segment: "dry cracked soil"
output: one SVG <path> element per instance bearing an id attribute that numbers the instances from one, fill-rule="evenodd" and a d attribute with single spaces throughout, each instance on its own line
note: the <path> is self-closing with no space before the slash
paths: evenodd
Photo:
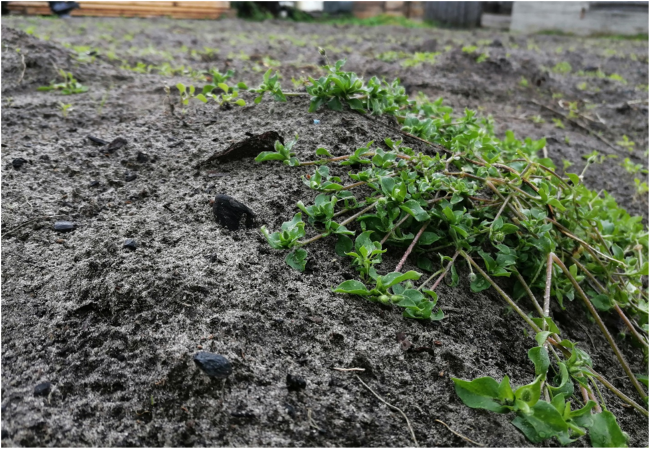
<path id="1" fill-rule="evenodd" d="M 493 116 L 500 136 L 509 128 L 519 137 L 547 138 L 547 156 L 579 173 L 593 149 L 612 157 L 589 169 L 584 180 L 592 189 L 606 189 L 631 213 L 648 219 L 647 200 L 636 193 L 632 175 L 621 166 L 625 157 L 647 168 L 648 126 L 648 50 L 646 41 L 515 35 L 494 32 L 321 25 L 285 22 L 201 21 L 76 18 L 68 20 L 3 16 L 2 37 L 2 445 L 8 447 L 53 446 L 408 446 L 414 444 L 402 416 L 378 400 L 360 381 L 408 416 L 420 446 L 472 446 L 437 421 L 444 422 L 457 432 L 487 446 L 532 446 L 510 423 L 511 417 L 465 407 L 456 395 L 450 377 L 509 376 L 515 386 L 530 382 L 535 374 L 526 351 L 535 344 L 522 323 L 493 290 L 471 294 L 463 266 L 460 287 L 439 286 L 440 305 L 447 318 L 438 322 L 408 321 L 396 310 L 331 292 L 331 287 L 356 274 L 347 261 L 335 254 L 333 240 L 323 239 L 310 246 L 310 261 L 304 274 L 286 267 L 283 252 L 270 249 L 258 227 L 277 229 L 297 211 L 296 201 L 311 202 L 315 195 L 299 179 L 312 169 L 255 163 L 249 158 L 197 169 L 198 163 L 253 134 L 275 131 L 286 140 L 299 133 L 296 153 L 307 160 L 319 146 L 341 156 L 369 142 L 401 137 L 389 118 L 370 119 L 349 111 L 308 113 L 308 98 L 292 97 L 285 104 L 267 99 L 253 106 L 251 94 L 242 94 L 250 106 L 225 109 L 213 104 L 192 104 L 185 114 L 171 114 L 164 87 L 180 83 L 201 85 L 199 70 L 235 69 L 235 79 L 256 86 L 267 67 L 277 67 L 285 89 L 293 89 L 290 79 L 318 75 L 323 60 L 314 47 L 325 47 L 331 59 L 348 58 L 345 68 L 365 76 L 399 77 L 411 95 L 442 96 L 458 113 L 467 107 Z M 634 395 L 605 341 L 578 303 L 568 303 L 565 311 L 555 303 L 551 312 L 566 336 L 587 348 L 597 369 L 628 395 Z M 232 231 L 215 223 L 210 202 L 218 194 L 229 194 L 255 211 L 255 226 Z M 606 392 L 605 397 L 633 446 L 648 446 L 648 421 Z M 230 360 L 233 373 L 226 381 L 209 379 L 191 360 L 199 350 L 221 354 Z M 36 89 L 57 79 L 57 69 L 70 70 L 89 92 L 68 96 Z M 435 63 L 404 67 L 398 53 L 438 52 Z M 618 339 L 635 372 L 648 372 L 644 361 L 627 340 Z M 88 134 L 109 141 L 122 137 L 127 145 L 108 153 L 88 139 Z M 533 101 L 567 114 L 573 102 L 579 127 Z M 395 267 L 402 253 L 389 248 L 382 267 Z M 287 389 L 287 374 L 305 379 L 306 389 Z M 55 221 L 73 221 L 77 228 L 65 234 L 54 231 Z M 631 151 L 615 143 L 625 135 L 636 144 Z M 607 323 L 616 334 L 622 324 L 609 315 Z M 432 151 L 417 141 L 406 141 L 417 151 Z M 572 70 L 564 74 L 557 62 L 568 62 Z M 136 240 L 136 250 L 124 247 L 126 239 Z M 64 118 L 59 103 L 73 105 Z M 583 74 L 598 67 L 605 77 Z M 352 372 L 338 371 L 338 367 L 364 369 Z M 418 269 L 410 259 L 404 269 Z M 584 437 L 573 446 L 589 445 Z"/>

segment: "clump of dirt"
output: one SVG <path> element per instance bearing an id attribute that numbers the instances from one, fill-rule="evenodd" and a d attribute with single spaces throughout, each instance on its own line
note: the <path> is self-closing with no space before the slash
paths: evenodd
<path id="1" fill-rule="evenodd" d="M 267 100 L 258 105 L 226 110 L 211 104 L 191 107 L 186 115 L 170 115 L 163 86 L 192 80 L 129 72 L 108 59 L 82 65 L 64 48 L 3 26 L 2 252 L 2 444 L 10 446 L 405 446 L 414 444 L 401 416 L 384 405 L 356 379 L 355 374 L 382 397 L 408 414 L 420 446 L 463 446 L 469 444 L 435 421 L 441 420 L 460 433 L 489 446 L 532 446 L 509 422 L 510 417 L 467 408 L 457 397 L 450 377 L 509 376 L 515 386 L 530 382 L 535 371 L 526 354 L 534 340 L 493 290 L 472 294 L 461 266 L 461 287 L 438 286 L 440 305 L 447 318 L 438 322 L 405 321 L 399 310 L 332 293 L 330 287 L 356 275 L 346 260 L 335 255 L 334 241 L 326 238 L 311 245 L 305 274 L 286 267 L 283 252 L 272 250 L 257 229 L 242 226 L 234 232 L 215 223 L 211 201 L 219 194 L 228 195 L 252 209 L 258 225 L 277 229 L 297 211 L 296 201 L 311 202 L 315 196 L 299 179 L 314 169 L 255 163 L 252 158 L 222 162 L 203 168 L 200 163 L 252 135 L 275 132 L 285 139 L 301 136 L 294 149 L 301 159 L 310 159 L 319 146 L 341 156 L 369 142 L 402 137 L 389 118 L 372 119 L 348 111 L 307 113 L 308 98 L 294 98 L 283 104 Z M 448 55 L 450 61 L 440 73 L 425 66 L 404 77 L 416 90 L 449 95 L 457 105 L 487 104 L 496 111 L 501 73 L 482 65 L 475 76 L 462 50 Z M 552 313 L 565 336 L 587 348 L 596 369 L 633 397 L 604 339 L 575 302 L 564 311 L 554 304 Z M 87 33 L 81 37 L 66 29 L 61 42 L 93 39 L 102 24 L 147 28 L 141 40 L 153 35 L 161 46 L 194 45 L 190 32 L 205 22 L 74 19 Z M 635 446 L 648 445 L 647 420 L 605 392 L 608 405 Z M 59 93 L 34 91 L 56 74 L 50 63 L 72 72 L 90 88 L 87 93 L 63 98 Z M 201 350 L 221 354 L 232 363 L 232 374 L 225 380 L 208 378 L 192 360 Z M 260 24 L 218 21 L 219 33 L 262 33 Z M 367 76 L 389 74 L 395 67 L 364 66 L 364 56 L 355 55 L 349 64 Z M 647 369 L 639 352 L 624 340 L 620 343 L 635 373 Z M 296 24 L 287 34 L 333 33 L 341 28 Z M 121 136 L 128 144 L 111 153 L 86 138 L 89 134 L 109 142 Z M 233 51 L 269 53 L 268 39 L 233 47 Z M 592 138 L 572 129 L 583 143 L 570 147 L 575 164 Z M 544 134 L 550 130 L 508 121 L 521 134 Z M 388 271 L 397 264 L 402 251 L 388 250 L 382 266 Z M 76 229 L 64 234 L 54 231 L 55 221 L 75 222 Z M 59 101 L 71 102 L 76 110 L 65 119 L 56 108 Z M 286 375 L 306 380 L 306 388 L 288 388 Z M 349 28 L 340 45 L 357 40 L 361 31 Z M 20 53 L 31 63 L 19 84 Z M 548 145 L 553 158 L 563 148 L 558 137 Z M 430 153 L 431 149 L 416 140 L 405 142 L 415 150 Z M 514 111 L 520 98 L 515 96 L 504 109 Z M 270 23 L 269 35 L 287 24 Z M 429 31 L 412 30 L 413 36 L 423 39 Z M 289 64 L 284 77 L 301 70 Z M 344 372 L 333 368 L 362 368 L 366 371 Z M 26 161 L 17 169 L 11 162 L 20 157 Z M 42 393 L 44 381 L 52 383 L 46 396 Z M 643 113 L 632 109 L 627 122 Z M 135 240 L 136 246 L 124 247 L 127 239 Z M 260 75 L 243 72 L 248 81 Z M 417 268 L 408 260 L 404 270 Z M 253 95 L 241 94 L 252 105 Z"/>

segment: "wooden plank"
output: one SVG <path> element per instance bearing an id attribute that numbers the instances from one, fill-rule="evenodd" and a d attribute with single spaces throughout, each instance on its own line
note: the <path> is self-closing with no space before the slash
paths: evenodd
<path id="1" fill-rule="evenodd" d="M 134 11 L 127 9 L 118 10 L 114 9 L 106 10 L 86 10 L 76 9 L 71 12 L 71 16 L 85 16 L 108 17 L 166 17 L 181 18 L 204 19 L 217 19 L 223 15 L 227 16 L 231 16 L 231 10 L 213 10 L 210 12 L 198 12 L 189 10 L 183 10 L 179 8 L 172 12 L 140 11 Z M 30 15 L 50 15 L 52 14 L 49 8 L 27 8 L 26 13 Z"/>
<path id="2" fill-rule="evenodd" d="M 100 3 L 96 3 L 80 2 L 80 10 L 101 10 L 105 11 L 112 10 L 123 10 L 149 12 L 171 13 L 175 11 L 184 11 L 207 12 L 215 11 L 217 8 L 208 7 L 204 8 L 193 7 L 191 8 L 168 6 L 170 7 L 162 6 L 143 6 L 109 5 L 105 5 Z"/>

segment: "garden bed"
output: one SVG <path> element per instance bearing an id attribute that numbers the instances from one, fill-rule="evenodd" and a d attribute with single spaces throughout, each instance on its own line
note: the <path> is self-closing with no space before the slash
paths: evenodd
<path id="1" fill-rule="evenodd" d="M 493 289 L 471 294 L 465 264 L 459 268 L 460 286 L 437 288 L 444 321 L 404 320 L 399 310 L 331 292 L 331 288 L 356 275 L 347 260 L 336 255 L 332 238 L 310 244 L 310 260 L 303 274 L 286 266 L 283 253 L 270 248 L 258 227 L 276 230 L 297 212 L 296 201 L 311 203 L 316 195 L 299 179 L 313 168 L 256 163 L 250 158 L 197 168 L 202 161 L 253 134 L 275 131 L 287 141 L 297 134 L 296 155 L 307 160 L 322 146 L 338 157 L 374 141 L 402 138 L 416 151 L 432 154 L 430 146 L 402 135 L 393 119 L 322 109 L 310 114 L 308 97 L 289 97 L 287 103 L 266 99 L 254 106 L 254 94 L 241 93 L 249 106 L 227 108 L 193 102 L 183 114 L 178 105 L 172 115 L 164 87 L 182 83 L 202 86 L 199 70 L 235 70 L 234 78 L 256 88 L 268 67 L 279 70 L 285 90 L 295 90 L 290 78 L 319 77 L 324 59 L 314 48 L 323 46 L 331 59 L 348 58 L 345 68 L 364 76 L 399 77 L 410 95 L 440 96 L 459 113 L 466 107 L 493 116 L 498 135 L 512 129 L 519 138 L 547 139 L 546 154 L 559 166 L 580 174 L 586 155 L 599 150 L 605 163 L 590 166 L 583 180 L 592 190 L 605 189 L 632 214 L 648 218 L 647 193 L 638 193 L 634 178 L 647 183 L 648 111 L 648 42 L 386 27 L 368 28 L 276 22 L 144 20 L 75 18 L 70 21 L 12 17 L 2 21 L 2 135 L 2 444 L 8 446 L 409 446 L 414 442 L 402 416 L 379 401 L 356 376 L 388 402 L 404 411 L 421 446 L 471 446 L 439 422 L 487 446 L 532 446 L 507 417 L 466 407 L 456 395 L 451 377 L 509 376 L 514 386 L 529 383 L 536 372 L 526 355 L 535 340 Z M 565 302 L 566 311 L 553 302 L 552 315 L 566 337 L 582 345 L 593 358 L 594 367 L 631 398 L 635 395 L 605 340 L 578 301 Z M 256 212 L 256 226 L 233 231 L 216 224 L 210 202 L 218 193 L 232 196 Z M 634 446 L 648 446 L 648 420 L 605 391 L 606 402 Z M 191 360 L 198 351 L 216 352 L 230 359 L 234 372 L 225 383 L 207 378 Z M 89 91 L 73 95 L 36 91 L 59 77 L 57 68 L 72 73 Z M 647 364 L 629 336 L 616 338 L 635 373 L 647 373 Z M 88 135 L 109 141 L 122 137 L 128 144 L 110 153 L 88 140 Z M 287 390 L 287 373 L 305 379 L 306 389 Z M 70 233 L 54 232 L 55 221 L 72 220 L 78 226 Z M 388 250 L 383 265 L 394 268 L 404 251 Z M 624 328 L 612 313 L 605 320 L 615 336 Z M 52 385 L 36 395 L 33 388 L 45 381 Z M 127 238 L 136 240 L 136 250 L 123 247 Z M 403 270 L 419 270 L 409 258 Z M 360 368 L 365 371 L 340 371 L 333 368 Z"/>

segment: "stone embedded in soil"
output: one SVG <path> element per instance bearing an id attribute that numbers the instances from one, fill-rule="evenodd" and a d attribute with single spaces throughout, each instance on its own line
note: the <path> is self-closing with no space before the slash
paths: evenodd
<path id="1" fill-rule="evenodd" d="M 122 138 L 123 137 L 119 137 L 110 142 L 110 143 L 106 148 L 101 150 L 102 152 L 107 153 L 112 153 L 118 150 L 126 145 L 127 143 L 126 139 Z"/>
<path id="2" fill-rule="evenodd" d="M 237 200 L 227 195 L 219 194 L 216 195 L 213 207 L 213 212 L 217 223 L 227 228 L 232 231 L 239 229 L 240 222 L 243 216 L 246 215 L 245 226 L 249 227 L 253 226 L 255 214 L 250 208 Z"/>
<path id="3" fill-rule="evenodd" d="M 274 151 L 274 147 L 276 140 L 284 144 L 283 138 L 276 131 L 270 131 L 257 135 L 247 133 L 248 138 L 233 144 L 224 151 L 213 155 L 198 166 L 208 165 L 218 161 L 222 163 L 239 160 L 246 158 L 255 157 L 263 151 Z"/>
<path id="4" fill-rule="evenodd" d="M 124 243 L 123 247 L 132 251 L 137 249 L 137 242 L 133 239 L 126 239 L 125 243 Z"/>
<path id="5" fill-rule="evenodd" d="M 76 224 L 72 222 L 66 221 L 56 221 L 54 225 L 54 230 L 57 232 L 70 232 L 72 231 L 76 228 Z"/>
<path id="6" fill-rule="evenodd" d="M 110 143 L 102 139 L 89 135 L 86 137 L 93 143 L 97 145 L 107 145 Z"/>
<path id="7" fill-rule="evenodd" d="M 135 181 L 133 180 L 137 179 L 137 174 L 133 173 L 127 173 L 125 176 L 125 181 L 128 182 Z"/>
<path id="8" fill-rule="evenodd" d="M 306 387 L 306 382 L 302 377 L 289 374 L 287 374 L 286 381 L 287 386 L 288 390 L 292 391 L 296 391 L 307 388 Z"/>
<path id="9" fill-rule="evenodd" d="M 225 356 L 207 352 L 198 352 L 193 358 L 194 361 L 201 370 L 211 378 L 226 379 L 232 372 L 232 366 L 229 360 L 224 357 Z"/>
<path id="10" fill-rule="evenodd" d="M 34 396 L 48 396 L 51 391 L 52 384 L 51 383 L 46 381 L 35 386 L 34 389 Z"/>
<path id="11" fill-rule="evenodd" d="M 149 155 L 146 153 L 142 152 L 138 152 L 136 156 L 136 161 L 139 163 L 145 163 L 149 161 Z"/>
<path id="12" fill-rule="evenodd" d="M 17 158 L 12 161 L 12 165 L 14 169 L 18 170 L 28 161 L 23 158 Z"/>

